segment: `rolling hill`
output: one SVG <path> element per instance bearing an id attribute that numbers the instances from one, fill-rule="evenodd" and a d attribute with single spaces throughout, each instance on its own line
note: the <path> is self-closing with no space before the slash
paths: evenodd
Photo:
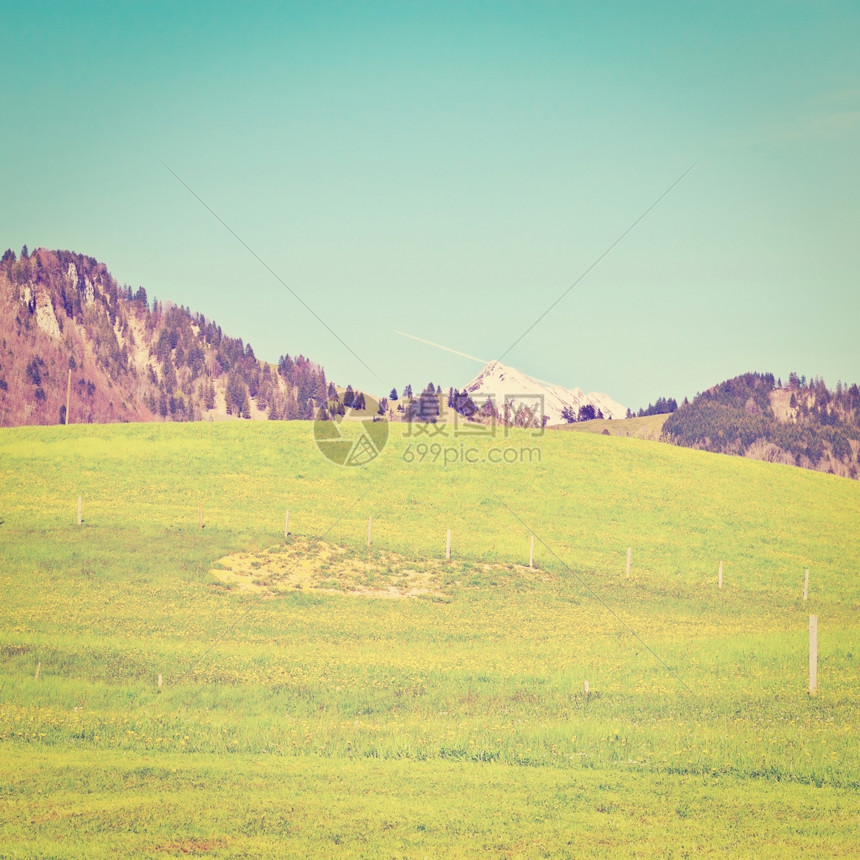
<path id="1" fill-rule="evenodd" d="M 421 440 L 398 424 L 381 456 L 364 468 L 344 470 L 316 451 L 310 421 L 0 427 L 0 587 L 0 769 L 5 774 L 0 815 L 4 854 L 9 857 L 262 856 L 658 857 L 703 854 L 761 857 L 852 856 L 859 839 L 857 756 L 860 484 L 828 475 L 629 438 L 513 429 L 468 440 L 474 459 L 416 457 Z M 818 695 L 807 693 L 807 636 L 811 613 L 820 625 Z M 493 460 L 498 449 L 529 455 Z M 453 558 L 444 560 L 449 528 Z M 810 569 L 808 601 L 801 585 Z"/>
<path id="2" fill-rule="evenodd" d="M 679 445 L 823 471 L 855 479 L 860 477 L 860 386 L 838 383 L 835 391 L 829 390 L 822 379 L 806 379 L 792 373 L 786 386 L 777 383 L 772 374 L 749 373 L 720 383 L 678 408 L 663 424 L 664 439 Z"/>
<path id="3" fill-rule="evenodd" d="M 257 359 L 251 345 L 224 333 L 219 325 L 186 308 L 165 302 L 150 302 L 144 289 L 119 284 L 103 263 L 83 254 L 39 248 L 31 253 L 25 247 L 19 256 L 7 249 L 0 262 L 0 425 L 252 419 L 308 419 L 324 406 L 332 414 L 344 412 L 343 391 L 328 383 L 323 367 L 303 356 L 282 355 L 276 366 Z M 476 422 L 538 424 L 540 420 L 572 430 L 655 439 L 689 447 L 804 467 L 857 479 L 860 474 L 860 387 L 839 383 L 833 392 L 820 379 L 791 376 L 786 386 L 776 383 L 772 374 L 747 374 L 716 385 L 669 414 L 622 420 L 627 410 L 606 395 L 547 385 L 498 362 L 490 362 L 449 404 L 459 413 L 458 401 L 481 411 L 490 397 L 498 406 L 490 416 L 468 413 Z M 436 397 L 426 392 L 387 403 L 369 395 L 363 414 L 385 413 L 393 421 L 410 420 L 422 396 Z M 562 422 L 577 417 L 584 406 L 593 407 L 610 420 Z M 449 421 L 441 393 L 433 411 Z M 505 404 L 518 413 L 505 422 Z"/>
<path id="4" fill-rule="evenodd" d="M 580 432 L 613 436 L 620 436 L 657 441 L 663 440 L 663 427 L 669 414 L 658 414 L 617 420 L 599 419 L 573 422 L 555 426 L 551 429 L 558 430 Z"/>
<path id="5" fill-rule="evenodd" d="M 314 401 L 324 401 L 328 388 L 323 368 L 305 357 L 284 355 L 276 366 L 257 359 L 250 344 L 226 335 L 216 323 L 183 307 L 164 302 L 150 302 L 143 286 L 136 291 L 117 282 L 104 264 L 91 257 L 67 251 L 53 251 L 41 248 L 29 253 L 25 246 L 20 256 L 7 249 L 0 262 L 0 425 L 65 423 L 68 398 L 70 423 L 93 423 L 172 420 L 179 421 L 236 418 L 290 419 L 313 416 Z"/>

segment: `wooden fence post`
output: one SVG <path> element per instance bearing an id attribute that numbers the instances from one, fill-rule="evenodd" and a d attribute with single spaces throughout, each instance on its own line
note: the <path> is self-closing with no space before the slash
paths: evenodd
<path id="1" fill-rule="evenodd" d="M 807 601 L 808 596 L 809 576 L 809 571 L 807 568 L 805 572 L 803 591 L 803 600 Z"/>
<path id="2" fill-rule="evenodd" d="M 718 588 L 721 590 L 723 586 L 723 563 L 721 560 L 719 564 L 718 579 Z"/>
<path id="3" fill-rule="evenodd" d="M 446 560 L 450 560 L 451 554 L 451 530 L 449 529 L 447 530 L 446 547 Z"/>
<path id="4" fill-rule="evenodd" d="M 368 520 L 367 539 L 367 546 L 370 547 L 372 543 L 372 516 L 370 516 Z"/>
<path id="5" fill-rule="evenodd" d="M 163 674 L 159 673 L 157 683 L 159 691 L 162 687 L 162 675 Z"/>
<path id="6" fill-rule="evenodd" d="M 809 694 L 814 697 L 817 693 L 817 615 L 810 615 L 809 628 Z"/>
<path id="7" fill-rule="evenodd" d="M 285 518 L 284 532 L 284 536 L 286 539 L 289 535 L 289 510 L 287 508 Z"/>
<path id="8" fill-rule="evenodd" d="M 82 498 L 80 495 L 78 499 L 77 512 L 77 525 L 80 526 L 82 525 Z"/>
<path id="9" fill-rule="evenodd" d="M 41 666 L 41 662 L 38 662 L 35 674 L 34 680 L 38 682 L 40 674 Z"/>
<path id="10" fill-rule="evenodd" d="M 534 567 L 534 536 L 532 533 L 530 540 L 530 552 L 529 567 L 532 568 Z"/>
<path id="11" fill-rule="evenodd" d="M 70 411 L 70 400 L 71 380 L 71 376 L 72 372 L 70 367 L 68 371 L 67 393 L 66 404 L 65 420 L 64 424 L 68 425 L 70 420 L 69 409 Z"/>

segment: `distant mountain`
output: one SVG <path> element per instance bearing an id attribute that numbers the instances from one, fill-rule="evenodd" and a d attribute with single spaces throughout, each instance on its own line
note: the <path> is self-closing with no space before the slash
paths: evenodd
<path id="1" fill-rule="evenodd" d="M 187 309 L 164 302 L 149 303 L 145 289 L 119 285 L 103 263 L 78 253 L 40 248 L 29 254 L 25 245 L 20 256 L 8 249 L 0 261 L 0 425 L 64 423 L 68 390 L 70 423 L 175 420 L 217 420 L 231 417 L 285 419 L 313 417 L 315 405 L 326 401 L 327 383 L 323 368 L 305 357 L 282 356 L 277 366 L 256 359 L 251 345 L 225 334 L 217 324 Z"/>
<path id="2" fill-rule="evenodd" d="M 604 418 L 615 419 L 624 418 L 628 410 L 605 394 L 594 392 L 586 395 L 580 388 L 566 389 L 560 386 L 542 383 L 516 369 L 493 360 L 464 388 L 476 407 L 481 408 L 490 398 L 501 413 L 507 398 L 513 410 L 518 409 L 520 404 L 525 405 L 542 400 L 542 409 L 549 425 L 566 423 L 565 414 L 577 416 L 581 407 L 594 406 L 595 413 L 600 412 Z"/>
<path id="3" fill-rule="evenodd" d="M 664 440 L 679 445 L 808 468 L 853 478 L 860 478 L 860 387 L 839 383 L 834 391 L 829 390 L 822 379 L 807 380 L 792 373 L 786 386 L 776 383 L 772 374 L 749 373 L 726 381 L 697 396 L 692 402 L 681 405 L 666 421 L 663 427 Z"/>

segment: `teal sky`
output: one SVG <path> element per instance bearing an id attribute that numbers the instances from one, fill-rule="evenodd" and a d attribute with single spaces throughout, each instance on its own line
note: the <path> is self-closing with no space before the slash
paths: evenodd
<path id="1" fill-rule="evenodd" d="M 309 354 L 338 382 L 384 393 L 393 385 L 465 385 L 480 365 L 398 336 L 394 328 L 485 358 L 496 358 L 692 164 L 696 166 L 504 360 L 539 378 L 602 392 L 635 409 L 662 395 L 681 398 L 748 369 L 860 382 L 860 4 L 818 2 L 742 3 L 17 3 L 3 2 L 0 245 L 73 249 L 105 261 L 119 281 L 203 312 L 271 361 L 284 352 Z M 373 370 L 366 370 L 163 166 L 177 173 Z"/>

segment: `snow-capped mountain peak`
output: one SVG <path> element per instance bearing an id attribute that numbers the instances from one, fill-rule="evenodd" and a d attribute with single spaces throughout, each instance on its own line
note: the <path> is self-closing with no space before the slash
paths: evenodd
<path id="1" fill-rule="evenodd" d="M 593 392 L 587 395 L 578 387 L 570 389 L 537 380 L 516 369 L 494 360 L 487 364 L 473 380 L 466 385 L 465 390 L 477 406 L 481 407 L 489 397 L 500 411 L 507 401 L 515 412 L 521 404 L 534 408 L 529 404 L 542 401 L 542 409 L 548 424 L 566 423 L 561 411 L 568 407 L 575 416 L 581 407 L 590 403 L 607 418 L 616 419 L 626 417 L 626 408 L 603 393 Z"/>

